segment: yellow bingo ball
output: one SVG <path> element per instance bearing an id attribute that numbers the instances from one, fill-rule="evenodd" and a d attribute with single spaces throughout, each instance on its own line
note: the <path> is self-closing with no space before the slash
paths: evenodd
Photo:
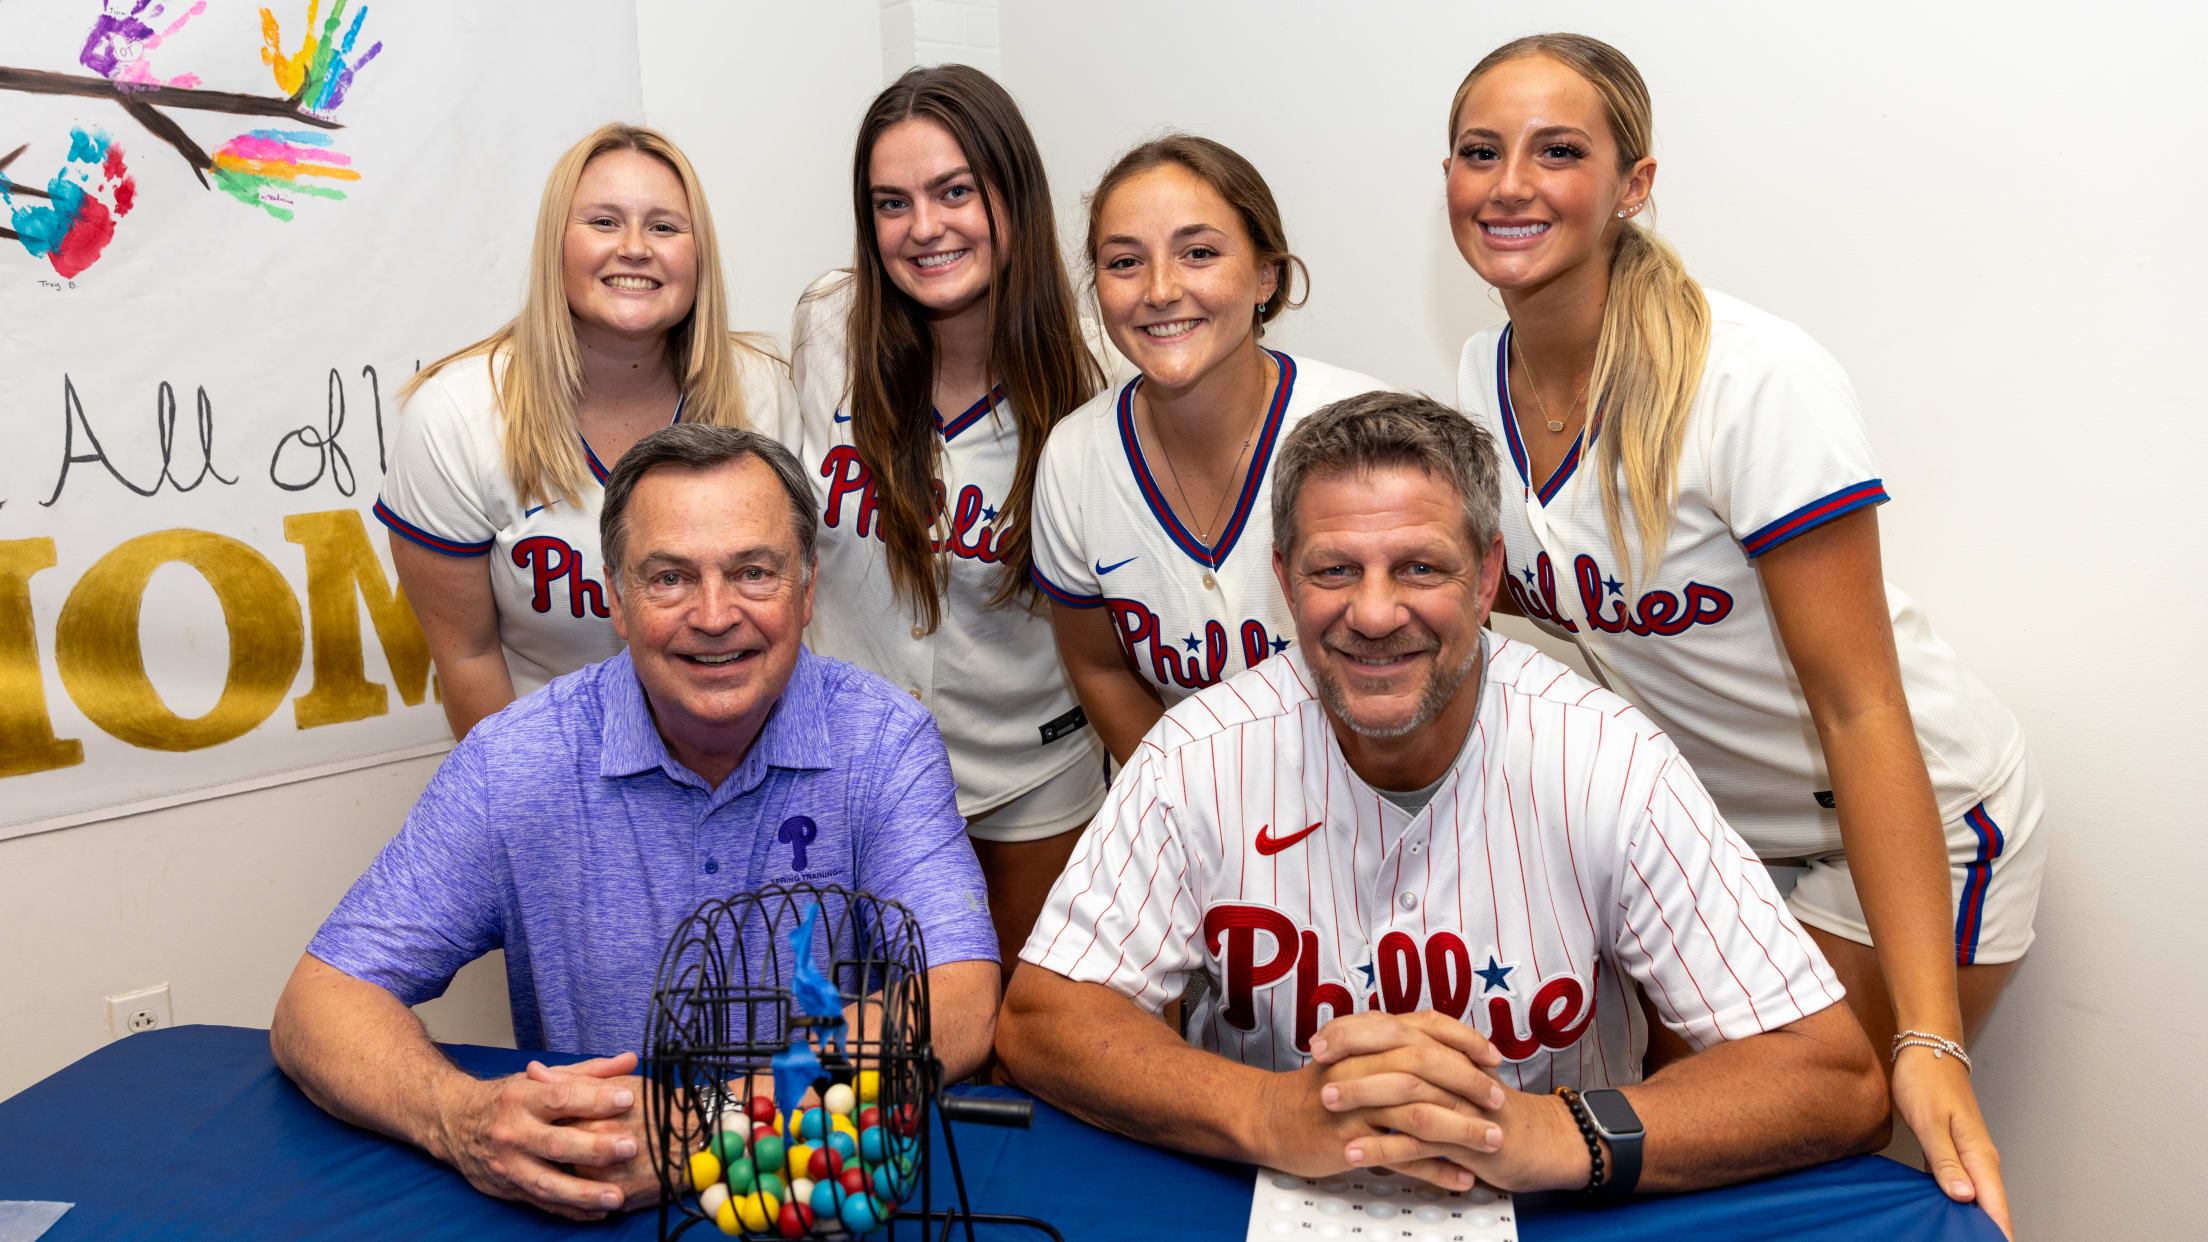
<path id="1" fill-rule="evenodd" d="M 805 1143 L 796 1143 L 787 1148 L 787 1166 L 792 1174 L 793 1178 L 806 1176 L 815 1147 Z"/>
<path id="2" fill-rule="evenodd" d="M 746 1232 L 763 1232 L 773 1227 L 779 1218 L 780 1206 L 778 1199 L 770 1192 L 756 1192 L 731 1199 L 738 1219 Z"/>
<path id="3" fill-rule="evenodd" d="M 721 1174 L 721 1163 L 710 1150 L 700 1150 L 692 1155 L 689 1160 L 689 1170 L 694 1189 L 700 1192 L 719 1181 Z"/>
<path id="4" fill-rule="evenodd" d="M 857 1075 L 857 1092 L 860 1103 L 871 1104 L 879 1100 L 880 1076 L 878 1071 L 864 1070 Z"/>
<path id="5" fill-rule="evenodd" d="M 851 1118 L 841 1115 L 831 1115 L 831 1124 L 834 1130 L 849 1135 L 855 1142 L 858 1137 L 858 1130 Z"/>
<path id="6" fill-rule="evenodd" d="M 733 1235 L 739 1233 L 740 1223 L 735 1199 L 731 1197 L 721 1201 L 714 1216 L 714 1223 L 724 1234 Z"/>

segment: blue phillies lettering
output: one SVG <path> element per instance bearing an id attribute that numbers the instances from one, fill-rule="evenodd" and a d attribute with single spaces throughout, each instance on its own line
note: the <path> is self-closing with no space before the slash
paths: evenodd
<path id="1" fill-rule="evenodd" d="M 601 618 L 609 617 L 600 583 L 586 576 L 583 553 L 558 537 L 539 535 L 520 540 L 510 554 L 515 565 L 531 571 L 533 578 L 532 608 L 539 613 L 551 612 L 553 586 L 564 581 L 567 585 L 568 603 L 572 616 L 579 619 L 589 615 Z"/>
<path id="2" fill-rule="evenodd" d="M 1108 597 L 1105 602 L 1125 651 L 1138 665 L 1147 664 L 1158 684 L 1197 689 L 1217 683 L 1225 670 L 1229 656 L 1227 629 L 1218 620 L 1205 621 L 1201 635 L 1192 634 L 1183 639 L 1162 632 L 1159 618 L 1139 600 Z M 1288 643 L 1274 641 L 1261 621 L 1246 618 L 1238 627 L 1245 668 L 1255 666 Z M 1189 647 L 1188 638 L 1198 639 L 1194 647 Z"/>
<path id="3" fill-rule="evenodd" d="M 807 864 L 807 847 L 817 836 L 817 825 L 810 817 L 799 815 L 786 819 L 778 829 L 777 840 L 792 846 L 792 870 L 803 871 Z"/>
<path id="4" fill-rule="evenodd" d="M 878 506 L 872 474 L 851 445 L 837 445 L 824 456 L 819 472 L 830 483 L 821 521 L 830 528 L 843 526 L 846 500 L 851 501 L 851 529 L 861 538 L 881 538 L 877 523 Z M 976 485 L 963 485 L 954 503 L 948 503 L 939 479 L 934 485 L 936 514 L 939 519 L 949 510 L 949 533 L 930 540 L 932 550 L 983 563 L 996 563 L 1001 559 L 993 524 L 997 513 Z"/>
<path id="5" fill-rule="evenodd" d="M 1605 574 L 1592 557 L 1584 554 L 1574 557 L 1573 568 L 1583 616 L 1597 631 L 1673 637 L 1698 624 L 1713 625 L 1727 618 L 1734 608 L 1734 599 L 1727 591 L 1696 582 L 1687 583 L 1682 594 L 1663 589 L 1649 591 L 1630 604 L 1623 597 L 1622 584 Z M 1561 617 L 1557 602 L 1553 568 L 1546 552 L 1541 552 L 1532 568 L 1505 577 L 1513 598 L 1526 615 L 1576 633 L 1578 625 Z M 1531 590 L 1522 579 L 1532 574 Z"/>

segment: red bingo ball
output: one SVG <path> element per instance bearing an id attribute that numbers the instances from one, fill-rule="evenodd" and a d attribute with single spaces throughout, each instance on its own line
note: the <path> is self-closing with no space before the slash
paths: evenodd
<path id="1" fill-rule="evenodd" d="M 877 1107 L 869 1106 L 861 1111 L 857 1117 L 856 1126 L 860 1132 L 879 1126 L 881 1122 L 880 1111 Z"/>
<path id="2" fill-rule="evenodd" d="M 913 1135 L 917 1128 L 917 1114 L 914 1105 L 908 1103 L 899 1107 L 895 1115 L 894 1128 L 897 1133 L 907 1136 Z"/>
<path id="3" fill-rule="evenodd" d="M 839 1152 L 829 1147 L 814 1148 L 805 1176 L 817 1183 L 837 1178 L 843 1170 L 843 1158 Z"/>
<path id="4" fill-rule="evenodd" d="M 810 1210 L 796 1203 L 792 1202 L 782 1204 L 777 1225 L 783 1237 L 793 1239 L 803 1237 L 810 1228 L 811 1220 Z"/>
<path id="5" fill-rule="evenodd" d="M 769 1095 L 754 1095 L 748 1102 L 748 1115 L 754 1122 L 763 1123 L 771 1121 L 776 1111 L 774 1100 Z"/>
<path id="6" fill-rule="evenodd" d="M 865 1172 L 855 1164 L 842 1170 L 838 1177 L 838 1182 L 849 1195 L 867 1195 L 870 1191 Z"/>

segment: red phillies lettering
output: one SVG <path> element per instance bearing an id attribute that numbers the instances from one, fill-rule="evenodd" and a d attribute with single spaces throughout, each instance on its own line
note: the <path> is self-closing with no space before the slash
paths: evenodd
<path id="1" fill-rule="evenodd" d="M 530 570 L 533 579 L 532 608 L 541 613 L 550 613 L 552 605 L 552 587 L 565 581 L 571 614 L 578 619 L 587 616 L 608 617 L 602 585 L 586 576 L 583 553 L 558 537 L 540 535 L 519 540 L 510 554 L 516 566 Z"/>
<path id="2" fill-rule="evenodd" d="M 1460 937 L 1451 932 L 1438 932 L 1429 937 L 1425 946 L 1426 970 L 1432 1008 L 1455 1018 L 1463 1018 L 1470 996 L 1473 976 L 1469 951 Z"/>
<path id="3" fill-rule="evenodd" d="M 877 505 L 871 473 L 853 446 L 837 445 L 824 456 L 819 472 L 830 482 L 828 497 L 823 512 L 823 523 L 832 527 L 841 526 L 843 500 L 847 495 L 858 494 L 852 528 L 861 539 L 872 534 Z"/>
<path id="4" fill-rule="evenodd" d="M 1207 912 L 1202 926 L 1206 951 L 1225 960 L 1222 1018 L 1238 1030 L 1249 1031 L 1256 1028 L 1255 991 L 1272 985 L 1288 975 L 1298 955 L 1297 926 L 1284 914 L 1258 905 L 1220 905 Z M 1256 961 L 1256 937 L 1261 931 L 1272 939 L 1272 956 L 1264 962 Z"/>
<path id="5" fill-rule="evenodd" d="M 1331 1011 L 1330 1018 L 1344 1016 L 1354 1011 L 1354 999 L 1345 986 L 1333 982 L 1318 983 L 1318 938 L 1315 931 L 1305 930 L 1300 933 L 1300 949 L 1295 968 L 1296 1008 L 1295 1049 L 1308 1053 L 1312 1036 L 1321 1025 L 1318 1015 L 1322 1004 Z"/>
<path id="6" fill-rule="evenodd" d="M 852 445 L 837 445 L 824 454 L 819 473 L 830 482 L 822 514 L 823 525 L 840 528 L 843 524 L 845 499 L 855 497 L 850 527 L 859 538 L 882 538 L 877 524 L 878 502 L 872 474 Z M 960 558 L 993 564 L 1002 559 L 998 544 L 999 533 L 993 525 L 997 515 L 978 486 L 968 484 L 961 487 L 955 505 L 949 505 L 948 531 L 929 540 L 932 551 L 947 551 Z M 931 481 L 935 517 L 942 523 L 947 507 L 945 488 L 940 479 Z"/>
<path id="7" fill-rule="evenodd" d="M 1405 931 L 1393 930 L 1383 936 L 1377 948 L 1377 969 L 1383 1006 L 1389 1013 L 1408 1013 L 1417 1009 L 1423 992 L 1423 983 L 1418 944 Z"/>

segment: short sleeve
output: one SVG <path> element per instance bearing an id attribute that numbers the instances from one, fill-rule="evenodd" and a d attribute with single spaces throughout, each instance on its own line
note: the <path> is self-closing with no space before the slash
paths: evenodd
<path id="1" fill-rule="evenodd" d="M 885 718 L 883 724 L 903 727 L 903 737 L 884 737 L 884 748 L 894 753 L 868 797 L 860 820 L 863 837 L 856 852 L 856 879 L 863 890 L 901 903 L 920 923 L 929 968 L 968 960 L 998 961 L 997 938 L 988 910 L 986 884 L 956 805 L 956 789 L 944 744 L 931 717 L 921 714 Z"/>
<path id="2" fill-rule="evenodd" d="M 1200 919 L 1196 898 L 1187 885 L 1188 859 L 1171 824 L 1169 803 L 1161 796 L 1160 767 L 1165 761 L 1155 747 L 1145 747 L 1121 774 L 1053 888 L 1021 955 L 1021 959 L 1075 981 L 1104 984 L 1153 1014 L 1182 993 L 1188 972 L 1199 967 Z"/>
<path id="3" fill-rule="evenodd" d="M 445 759 L 410 812 L 404 825 L 347 893 L 308 945 L 308 953 L 346 973 L 385 988 L 407 1006 L 440 996 L 462 966 L 505 942 L 501 898 L 507 882 L 488 819 L 489 798 L 482 763 L 482 748 L 464 740 Z"/>
<path id="4" fill-rule="evenodd" d="M 1833 972 L 1777 894 L 1763 865 L 1725 822 L 1685 761 L 1673 756 L 1659 774 L 1629 842 L 1618 895 L 1621 919 L 1615 947 L 1619 963 L 1654 1003 L 1663 1022 L 1697 1049 L 1778 1029 L 1838 1002 L 1845 993 Z"/>
<path id="5" fill-rule="evenodd" d="M 741 343 L 735 345 L 742 368 L 741 385 L 746 418 L 752 429 L 768 436 L 795 454 L 800 428 L 798 399 L 788 368 L 779 360 L 757 347 Z"/>
<path id="6" fill-rule="evenodd" d="M 1046 444 L 1034 499 L 1030 530 L 1034 561 L 1031 574 L 1038 585 L 1053 602 L 1073 608 L 1094 608 L 1103 605 L 1100 581 L 1083 557 L 1078 527 L 1078 446 L 1062 431 Z"/>
<path id="7" fill-rule="evenodd" d="M 489 365 L 483 357 L 471 356 L 448 363 L 448 370 L 424 382 L 403 405 L 374 515 L 395 533 L 433 551 L 456 557 L 482 556 L 491 550 L 498 528 L 488 512 L 484 470 L 503 470 L 503 462 L 478 462 L 471 418 L 494 418 L 495 410 L 462 410 L 446 381 L 453 368 Z"/>
<path id="8" fill-rule="evenodd" d="M 1711 451 L 1712 486 L 1733 535 L 1751 559 L 1849 513 L 1888 499 L 1850 383 L 1837 361 L 1794 325 L 1776 322 L 1722 326 L 1728 337 L 1713 344 L 1712 368 L 1705 378 L 1709 415 L 1713 421 Z"/>

